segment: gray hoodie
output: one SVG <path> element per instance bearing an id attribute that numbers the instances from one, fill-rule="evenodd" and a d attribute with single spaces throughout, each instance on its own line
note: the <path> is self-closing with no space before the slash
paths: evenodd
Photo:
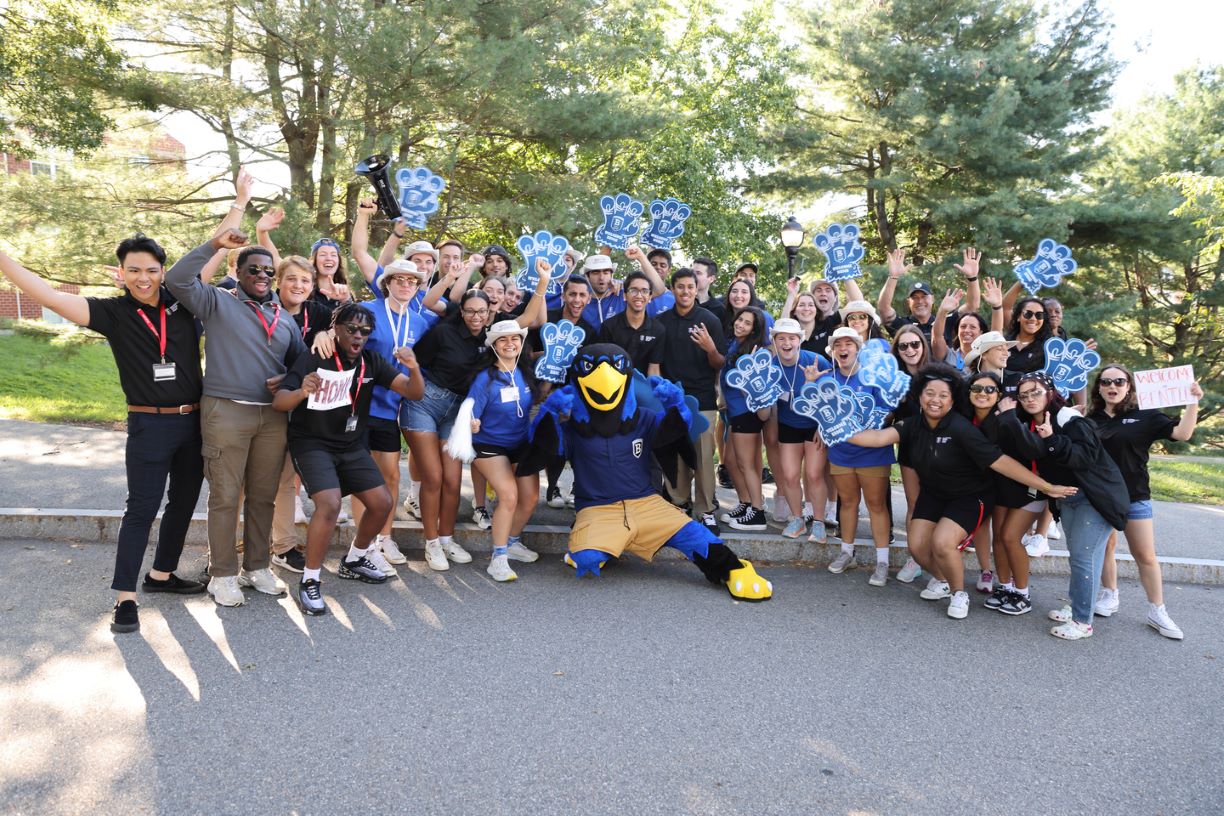
<path id="1" fill-rule="evenodd" d="M 167 271 L 165 281 L 172 294 L 203 323 L 205 330 L 205 371 L 203 389 L 205 395 L 238 401 L 271 404 L 272 396 L 266 385 L 266 379 L 285 374 L 287 369 L 306 348 L 292 315 L 282 308 L 275 293 L 263 304 L 252 299 L 238 286 L 231 293 L 201 282 L 199 273 L 216 252 L 209 242 L 187 253 Z M 270 338 L 255 309 L 259 309 L 269 327 L 280 314 Z"/>

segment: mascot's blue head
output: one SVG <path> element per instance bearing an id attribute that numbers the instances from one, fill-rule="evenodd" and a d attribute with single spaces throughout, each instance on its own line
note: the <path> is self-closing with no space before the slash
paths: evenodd
<path id="1" fill-rule="evenodd" d="M 633 367 L 632 360 L 626 351 L 616 344 L 600 344 L 585 345 L 575 357 L 570 370 L 571 380 L 577 389 L 581 405 L 595 414 L 587 414 L 588 419 L 604 417 L 615 418 L 616 424 L 631 418 L 636 411 L 637 405 L 633 387 Z M 574 417 L 582 421 L 582 411 L 576 401 Z"/>

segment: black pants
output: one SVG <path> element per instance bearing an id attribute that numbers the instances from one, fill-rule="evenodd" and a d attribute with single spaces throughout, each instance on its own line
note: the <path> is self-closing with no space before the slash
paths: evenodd
<path id="1" fill-rule="evenodd" d="M 202 443 L 199 414 L 146 414 L 133 412 L 128 414 L 128 433 L 125 458 L 128 495 L 119 533 L 112 590 L 135 592 L 151 528 L 169 481 L 168 498 L 160 527 L 153 569 L 170 572 L 176 569 L 203 481 Z"/>

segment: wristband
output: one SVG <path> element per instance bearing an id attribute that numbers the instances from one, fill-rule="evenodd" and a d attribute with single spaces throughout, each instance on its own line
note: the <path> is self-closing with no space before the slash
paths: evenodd
<path id="1" fill-rule="evenodd" d="M 970 282 L 975 282 L 978 280 L 978 276 L 973 276 L 975 277 L 966 277 L 965 281 Z"/>
<path id="2" fill-rule="evenodd" d="M 993 305 L 991 306 L 992 310 L 1002 310 L 1003 307 L 1000 305 Z"/>
<path id="3" fill-rule="evenodd" d="M 230 205 L 230 209 L 236 210 L 240 212 L 245 212 L 245 206 L 240 206 L 236 203 Z"/>
<path id="4" fill-rule="evenodd" d="M 393 230 L 392 231 L 392 235 L 398 239 L 402 240 L 405 236 L 406 233 L 398 233 Z"/>

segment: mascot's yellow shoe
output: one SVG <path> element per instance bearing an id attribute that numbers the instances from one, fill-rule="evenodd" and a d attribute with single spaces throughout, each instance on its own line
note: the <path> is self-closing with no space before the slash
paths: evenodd
<path id="1" fill-rule="evenodd" d="M 741 568 L 731 570 L 725 583 L 731 595 L 736 599 L 753 602 L 768 600 L 772 597 L 772 584 L 757 573 L 750 561 L 740 559 Z"/>

